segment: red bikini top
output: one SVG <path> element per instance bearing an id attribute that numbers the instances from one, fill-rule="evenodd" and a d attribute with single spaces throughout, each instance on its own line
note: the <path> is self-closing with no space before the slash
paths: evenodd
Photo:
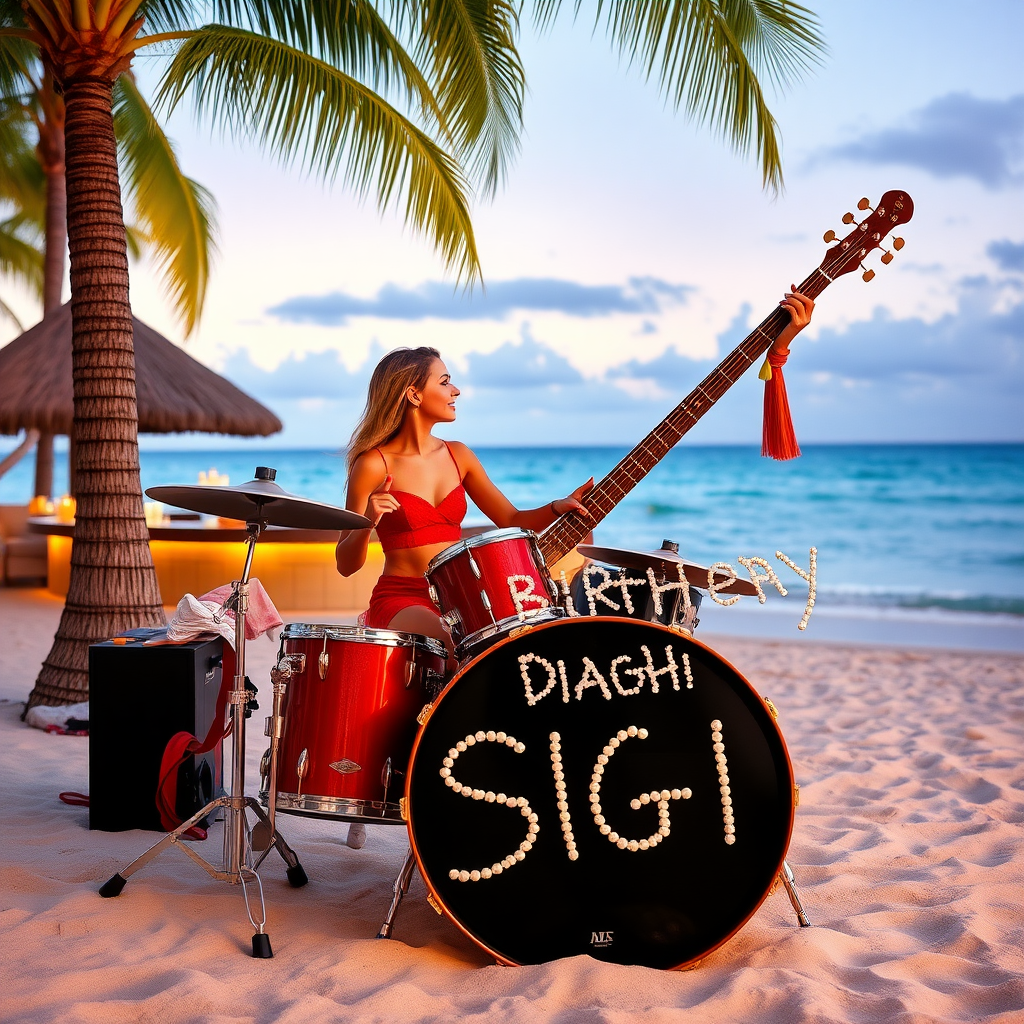
<path id="1" fill-rule="evenodd" d="M 448 493 L 437 506 L 415 493 L 392 489 L 391 493 L 397 496 L 401 504 L 399 508 L 382 516 L 375 529 L 384 552 L 439 543 L 455 543 L 461 539 L 461 524 L 467 510 L 465 490 L 461 482 Z M 459 468 L 447 442 L 443 442 L 458 472 Z M 386 472 L 390 472 L 384 454 L 376 449 L 384 463 Z"/>

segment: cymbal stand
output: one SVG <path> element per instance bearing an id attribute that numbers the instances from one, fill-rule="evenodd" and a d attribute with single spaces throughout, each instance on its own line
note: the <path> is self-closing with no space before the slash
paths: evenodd
<path id="1" fill-rule="evenodd" d="M 262 888 L 257 869 L 272 848 L 276 848 L 286 864 L 288 881 L 294 887 L 302 887 L 308 879 L 296 855 L 276 830 L 274 822 L 264 811 L 256 799 L 245 795 L 245 711 L 250 698 L 245 685 L 245 623 L 249 599 L 249 579 L 256 543 L 266 524 L 261 515 L 262 507 L 258 505 L 253 519 L 247 522 L 248 547 L 241 579 L 233 582 L 232 591 L 219 612 L 235 608 L 235 637 L 236 671 L 228 698 L 231 709 L 231 774 L 229 794 L 214 799 L 102 885 L 99 894 L 107 899 L 121 894 L 128 878 L 173 845 L 179 848 L 215 879 L 241 885 L 248 915 L 257 931 L 252 940 L 252 956 L 269 959 L 273 954 L 264 926 L 266 916 Z M 222 868 L 215 867 L 182 841 L 185 833 L 202 819 L 218 808 L 224 808 L 224 843 Z M 259 921 L 252 912 L 246 882 L 255 881 L 261 911 Z M 253 830 L 248 829 L 246 809 L 251 809 L 258 820 Z M 259 840 L 255 851 L 252 839 L 255 832 Z"/>

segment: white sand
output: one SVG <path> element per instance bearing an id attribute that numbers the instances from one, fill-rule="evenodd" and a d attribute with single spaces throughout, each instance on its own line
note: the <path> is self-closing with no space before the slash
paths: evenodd
<path id="1" fill-rule="evenodd" d="M 362 851 L 344 846 L 346 826 L 327 821 L 279 820 L 312 880 L 303 890 L 290 889 L 276 854 L 263 867 L 275 959 L 259 962 L 248 957 L 251 932 L 238 887 L 212 880 L 175 849 L 137 873 L 117 900 L 100 899 L 96 886 L 158 839 L 156 832 L 90 833 L 87 810 L 60 804 L 57 792 L 88 788 L 88 739 L 48 735 L 18 722 L 21 706 L 50 643 L 62 605 L 41 591 L 0 590 L 0 876 L 0 1019 L 5 1021 L 316 1022 L 343 1020 L 403 1022 L 436 1020 L 597 1022 L 1018 1021 L 1024 1019 L 1024 914 L 1024 658 L 1000 655 L 863 648 L 703 637 L 776 704 L 803 794 L 789 854 L 813 928 L 799 929 L 783 891 L 771 896 L 745 928 L 693 972 L 665 972 L 603 964 L 584 956 L 526 968 L 499 967 L 426 904 L 418 877 L 400 913 L 394 941 L 375 940 L 406 845 L 402 827 L 372 826 Z M 266 679 L 276 649 L 265 639 L 250 646 L 250 672 L 268 708 Z M 248 781 L 254 790 L 263 738 L 259 727 L 250 729 Z"/>

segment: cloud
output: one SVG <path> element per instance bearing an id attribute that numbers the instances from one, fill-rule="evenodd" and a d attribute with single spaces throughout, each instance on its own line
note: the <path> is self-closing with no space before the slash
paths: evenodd
<path id="1" fill-rule="evenodd" d="M 666 388 L 685 386 L 689 389 L 699 382 L 701 375 L 717 363 L 717 359 L 699 359 L 688 356 L 673 347 L 667 349 L 652 360 L 642 361 L 634 359 L 610 369 L 608 375 L 611 379 L 652 381 Z M 746 337 L 750 330 L 748 322 L 752 306 L 744 304 L 727 327 L 718 337 L 718 351 L 724 353 L 732 350 Z"/>
<path id="2" fill-rule="evenodd" d="M 884 384 L 917 387 L 928 385 L 949 392 L 965 387 L 983 394 L 999 394 L 1024 386 L 1024 303 L 1000 309 L 995 300 L 995 286 L 987 278 L 977 277 L 961 283 L 964 290 L 957 310 L 931 324 L 916 318 L 894 321 L 885 310 L 876 309 L 871 319 L 854 324 L 843 331 L 823 330 L 815 343 L 794 346 L 793 366 L 786 371 L 818 375 L 818 379 L 833 377 L 847 384 Z"/>
<path id="3" fill-rule="evenodd" d="M 961 177 L 972 178 L 987 188 L 994 189 L 1021 182 L 1021 158 L 1024 154 L 1024 94 L 1001 100 L 986 100 L 955 92 L 936 99 L 912 114 L 906 127 L 885 129 L 820 153 L 819 158 L 844 159 L 873 163 L 893 163 L 920 168 L 940 178 Z"/>
<path id="4" fill-rule="evenodd" d="M 1008 240 L 1001 240 L 990 243 L 986 249 L 986 254 L 995 261 L 1002 270 L 1009 272 L 1024 272 L 1024 243 L 1015 243 Z"/>
<path id="5" fill-rule="evenodd" d="M 363 398 L 371 369 L 366 364 L 354 373 L 346 368 L 337 351 L 331 350 L 303 355 L 289 354 L 274 370 L 265 370 L 253 363 L 247 351 L 239 349 L 229 357 L 222 372 L 229 379 L 242 389 L 262 399 L 294 399 L 311 400 L 320 399 Z"/>
<path id="6" fill-rule="evenodd" d="M 463 375 L 467 384 L 482 388 L 545 388 L 577 384 L 583 381 L 583 376 L 566 358 L 532 337 L 528 324 L 523 324 L 521 331 L 522 341 L 517 344 L 507 342 L 491 353 L 474 352 L 467 355 L 467 372 Z"/>
<path id="7" fill-rule="evenodd" d="M 590 285 L 552 278 L 522 278 L 495 282 L 473 292 L 461 291 L 441 282 L 426 282 L 412 290 L 391 284 L 381 288 L 375 297 L 368 299 L 337 292 L 316 296 L 295 296 L 269 309 L 267 313 L 287 322 L 340 326 L 356 316 L 411 321 L 433 318 L 449 320 L 501 320 L 513 311 L 558 312 L 577 317 L 595 317 L 618 313 L 635 314 L 652 314 L 660 312 L 666 304 L 684 304 L 693 287 L 683 284 L 675 284 L 651 277 L 633 277 L 624 285 Z"/>

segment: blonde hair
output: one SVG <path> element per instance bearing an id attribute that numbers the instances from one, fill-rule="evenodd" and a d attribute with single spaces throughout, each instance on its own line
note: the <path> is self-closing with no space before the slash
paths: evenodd
<path id="1" fill-rule="evenodd" d="M 347 464 L 349 472 L 360 455 L 375 448 L 393 438 L 401 428 L 407 406 L 405 394 L 409 387 L 420 389 L 426 385 L 433 362 L 441 357 L 437 349 L 423 346 L 416 348 L 400 348 L 386 354 L 376 366 L 370 380 L 366 405 L 347 448 Z"/>

